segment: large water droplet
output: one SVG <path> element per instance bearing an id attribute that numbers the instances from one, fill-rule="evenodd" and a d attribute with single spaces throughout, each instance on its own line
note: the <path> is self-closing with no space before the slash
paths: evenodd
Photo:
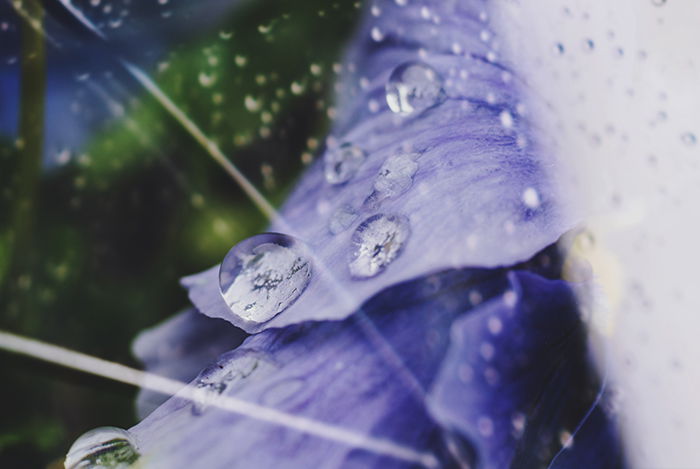
<path id="1" fill-rule="evenodd" d="M 352 237 L 352 241 L 355 246 L 353 257 L 349 265 L 350 273 L 354 278 L 363 279 L 373 277 L 380 273 L 399 256 L 410 234 L 410 226 L 407 218 L 399 215 L 392 215 L 378 214 L 368 218 L 359 225 Z"/>
<path id="2" fill-rule="evenodd" d="M 341 184 L 346 182 L 353 178 L 365 161 L 367 156 L 366 152 L 352 143 L 346 142 L 338 147 L 327 152 L 324 157 L 325 169 L 325 177 L 328 183 L 333 184 Z"/>
<path id="3" fill-rule="evenodd" d="M 138 452 L 136 442 L 130 433 L 122 429 L 114 427 L 100 427 L 87 432 L 78 438 L 70 448 L 65 459 L 64 465 L 66 469 L 127 469 L 141 457 Z"/>
<path id="4" fill-rule="evenodd" d="M 256 357 L 245 357 L 236 360 L 233 364 L 228 366 L 217 363 L 207 368 L 200 373 L 195 382 L 195 395 L 196 399 L 192 402 L 192 406 L 191 410 L 193 415 L 201 415 L 205 412 L 207 408 L 214 404 L 226 390 L 247 378 L 261 366 L 261 361 Z"/>
<path id="5" fill-rule="evenodd" d="M 421 155 L 413 153 L 414 154 L 401 154 L 392 156 L 387 159 L 382 166 L 374 182 L 374 190 L 379 193 L 380 198 L 386 198 L 395 197 L 407 191 L 413 185 L 413 177 L 418 169 L 418 164 L 415 160 Z"/>
<path id="6" fill-rule="evenodd" d="M 268 321 L 291 305 L 306 288 L 310 280 L 312 272 L 311 264 L 302 254 L 300 244 L 290 236 L 274 233 L 266 233 L 251 237 L 234 246 L 225 257 L 220 267 L 219 276 L 220 291 L 226 303 L 235 315 L 247 321 L 262 323 Z"/>
<path id="7" fill-rule="evenodd" d="M 423 63 L 415 62 L 406 62 L 396 67 L 392 73 L 386 86 L 386 96 L 387 104 L 394 113 L 408 115 L 421 112 L 445 101 L 445 94 L 442 77 L 431 67 Z"/>

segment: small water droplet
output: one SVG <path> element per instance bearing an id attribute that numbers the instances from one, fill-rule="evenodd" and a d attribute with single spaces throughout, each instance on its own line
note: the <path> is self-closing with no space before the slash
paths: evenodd
<path id="1" fill-rule="evenodd" d="M 329 221 L 329 230 L 332 234 L 336 235 L 348 229 L 357 218 L 358 216 L 357 212 L 349 205 L 343 205 L 334 212 Z"/>
<path id="2" fill-rule="evenodd" d="M 227 360 L 222 358 L 221 362 L 210 366 L 204 369 L 198 376 L 195 381 L 195 389 L 194 393 L 196 398 L 192 403 L 191 411 L 193 415 L 202 415 L 210 406 L 215 404 L 222 394 L 236 383 L 244 380 L 261 367 L 263 362 L 258 357 L 252 356 L 248 356 L 234 360 L 232 364 L 227 365 L 221 364 Z"/>
<path id="3" fill-rule="evenodd" d="M 334 149 L 327 151 L 324 157 L 326 181 L 331 184 L 342 184 L 352 179 L 366 160 L 367 156 L 366 152 L 357 146 L 349 142 L 347 142 Z"/>
<path id="4" fill-rule="evenodd" d="M 442 77 L 431 67 L 423 63 L 415 62 L 406 62 L 396 67 L 392 73 L 386 86 L 386 97 L 387 103 L 392 111 L 397 114 L 408 115 L 428 109 L 441 103 L 445 100 L 445 94 Z"/>
<path id="5" fill-rule="evenodd" d="M 502 126 L 507 129 L 511 129 L 512 128 L 514 123 L 512 114 L 507 110 L 503 110 L 499 115 L 499 118 Z"/>
<path id="6" fill-rule="evenodd" d="M 262 104 L 260 101 L 249 95 L 244 96 L 244 105 L 246 109 L 250 112 L 258 112 L 262 108 Z"/>
<path id="7" fill-rule="evenodd" d="M 664 6 L 667 2 L 667 0 L 651 0 L 652 5 L 657 6 L 657 7 Z"/>
<path id="8" fill-rule="evenodd" d="M 300 243 L 290 236 L 274 233 L 266 233 L 251 237 L 239 243 L 231 249 L 222 262 L 219 273 L 219 281 L 221 294 L 234 315 L 251 322 L 260 323 L 268 321 L 291 305 L 305 290 L 311 278 L 312 270 L 310 262 L 303 257 Z"/>
<path id="9" fill-rule="evenodd" d="M 530 208 L 534 209 L 539 207 L 541 202 L 539 194 L 536 189 L 531 187 L 527 187 L 524 191 L 522 195 L 522 200 L 525 205 Z"/>
<path id="10" fill-rule="evenodd" d="M 77 439 L 70 448 L 65 459 L 64 465 L 66 469 L 125 469 L 129 467 L 139 459 L 139 455 L 137 445 L 132 435 L 125 430 L 114 427 L 100 427 L 87 432 Z"/>
<path id="11" fill-rule="evenodd" d="M 204 72 L 200 72 L 198 76 L 198 80 L 201 86 L 206 87 L 210 87 L 216 82 L 217 78 L 218 77 L 214 74 L 208 74 Z"/>
<path id="12" fill-rule="evenodd" d="M 302 83 L 295 81 L 291 83 L 290 88 L 291 92 L 295 95 L 301 95 L 305 90 L 305 85 Z"/>
<path id="13" fill-rule="evenodd" d="M 411 154 L 401 154 L 392 156 L 387 159 L 382 166 L 374 182 L 374 189 L 381 198 L 388 198 L 395 197 L 404 193 L 413 185 L 413 177 L 418 169 L 418 164 L 415 160 L 421 155 L 414 153 Z"/>
<path id="14" fill-rule="evenodd" d="M 355 247 L 353 258 L 349 265 L 350 273 L 354 278 L 363 279 L 374 277 L 380 273 L 399 256 L 410 235 L 410 226 L 407 218 L 399 215 L 392 215 L 378 214 L 368 218 L 359 225 L 352 237 L 352 241 Z"/>
<path id="15" fill-rule="evenodd" d="M 370 34 L 372 39 L 376 42 L 380 42 L 384 39 L 384 35 L 378 27 L 373 27 Z"/>
<path id="16" fill-rule="evenodd" d="M 684 144 L 688 146 L 694 146 L 697 142 L 697 138 L 695 134 L 691 132 L 687 132 L 683 134 L 682 133 L 681 139 Z"/>

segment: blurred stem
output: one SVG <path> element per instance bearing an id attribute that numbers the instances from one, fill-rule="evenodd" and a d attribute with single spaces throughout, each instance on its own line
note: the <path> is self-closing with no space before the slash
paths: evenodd
<path id="1" fill-rule="evenodd" d="M 17 299 L 30 296 L 26 294 L 31 284 L 30 270 L 32 254 L 32 232 L 43 150 L 44 109 L 46 81 L 46 47 L 42 29 L 44 10 L 39 0 L 24 0 L 20 14 L 24 17 L 21 28 L 21 66 L 19 124 L 19 136 L 17 141 L 18 159 L 12 192 L 15 200 L 11 221 L 10 244 L 10 264 L 8 281 L 4 283 L 10 290 L 9 300 L 22 290 L 26 293 L 17 295 Z M 20 299 L 21 305 L 11 301 L 9 311 L 15 315 L 22 309 L 22 316 L 31 315 L 29 311 L 24 311 L 25 301 Z"/>

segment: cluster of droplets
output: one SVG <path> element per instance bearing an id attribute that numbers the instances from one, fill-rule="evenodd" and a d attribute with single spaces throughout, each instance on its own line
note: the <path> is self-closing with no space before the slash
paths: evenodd
<path id="1" fill-rule="evenodd" d="M 100 427 L 87 432 L 78 438 L 70 448 L 64 462 L 65 469 L 126 469 L 132 466 L 138 460 L 140 456 L 135 439 L 128 431 L 114 427 Z"/>
<path id="2" fill-rule="evenodd" d="M 248 239 L 234 246 L 222 262 L 219 273 L 219 282 L 221 295 L 232 313 L 243 320 L 259 324 L 269 321 L 286 309 L 303 293 L 311 280 L 311 263 L 305 258 L 294 238 L 280 234 L 263 234 Z M 349 267 L 351 277 L 358 279 L 370 278 L 377 275 L 399 256 L 410 234 L 408 218 L 398 215 L 377 214 L 366 218 L 352 234 L 353 252 Z M 392 112 L 402 116 L 416 115 L 442 103 L 446 98 L 443 79 L 439 73 L 428 65 L 420 62 L 405 62 L 394 69 L 385 87 L 387 105 Z M 372 190 L 363 207 L 373 209 L 385 199 L 396 197 L 406 192 L 413 185 L 413 178 L 418 169 L 418 154 L 402 152 L 388 158 L 380 168 L 373 182 Z M 346 142 L 327 151 L 324 157 L 324 177 L 330 185 L 342 185 L 352 180 L 366 162 L 368 155 L 364 149 L 351 142 Z M 349 229 L 359 217 L 358 211 L 346 203 L 335 210 L 329 219 L 328 230 L 335 235 Z M 200 380 L 196 387 L 212 397 L 221 394 L 226 387 L 225 380 Z"/>
<path id="3" fill-rule="evenodd" d="M 379 274 L 398 257 L 410 234 L 409 219 L 398 215 L 377 214 L 367 218 L 357 227 L 352 236 L 352 241 L 354 248 L 349 268 L 352 277 L 358 279 L 370 278 Z M 403 116 L 417 115 L 444 102 L 446 98 L 443 79 L 437 71 L 425 63 L 412 61 L 400 64 L 393 70 L 385 87 L 386 102 L 393 113 Z M 374 210 L 386 199 L 395 198 L 408 191 L 413 184 L 414 176 L 418 170 L 418 153 L 400 151 L 386 159 L 373 180 L 371 192 L 362 205 L 363 210 Z M 344 184 L 353 179 L 367 159 L 367 152 L 353 143 L 347 142 L 326 152 L 324 159 L 324 172 L 326 181 L 332 185 Z M 350 228 L 359 217 L 358 211 L 347 203 L 337 208 L 329 218 L 328 229 L 335 236 Z M 374 40 L 381 40 L 381 32 L 373 31 Z"/>
<path id="4" fill-rule="evenodd" d="M 272 233 L 267 233 L 251 237 L 233 247 L 225 257 L 220 267 L 219 276 L 220 291 L 224 300 L 234 315 L 246 321 L 257 323 L 267 322 L 290 306 L 305 290 L 311 278 L 312 272 L 311 264 L 304 254 L 299 242 L 287 235 Z"/>

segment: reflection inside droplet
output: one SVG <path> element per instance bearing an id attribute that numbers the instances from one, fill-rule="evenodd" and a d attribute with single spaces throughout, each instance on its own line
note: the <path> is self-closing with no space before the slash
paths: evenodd
<path id="1" fill-rule="evenodd" d="M 275 233 L 266 233 L 249 238 L 233 247 L 226 256 L 221 265 L 219 274 L 220 292 L 233 314 L 245 320 L 260 323 L 268 321 L 291 305 L 305 290 L 310 280 L 312 271 L 310 262 L 302 255 L 300 243 L 289 236 Z"/>
<path id="2" fill-rule="evenodd" d="M 394 69 L 386 86 L 386 96 L 387 104 L 394 113 L 408 115 L 426 110 L 441 103 L 445 100 L 445 94 L 442 77 L 431 67 L 423 63 L 415 62 L 408 62 L 400 65 Z"/>
<path id="3" fill-rule="evenodd" d="M 115 427 L 100 427 L 87 432 L 78 438 L 73 444 L 69 450 L 64 463 L 65 469 L 127 469 L 140 458 L 133 436 L 125 430 Z"/>
<path id="4" fill-rule="evenodd" d="M 407 218 L 399 215 L 393 215 L 377 214 L 367 219 L 358 226 L 352 237 L 352 241 L 355 247 L 352 260 L 349 265 L 351 275 L 355 278 L 361 279 L 373 277 L 380 273 L 399 256 L 410 234 L 410 226 Z"/>

